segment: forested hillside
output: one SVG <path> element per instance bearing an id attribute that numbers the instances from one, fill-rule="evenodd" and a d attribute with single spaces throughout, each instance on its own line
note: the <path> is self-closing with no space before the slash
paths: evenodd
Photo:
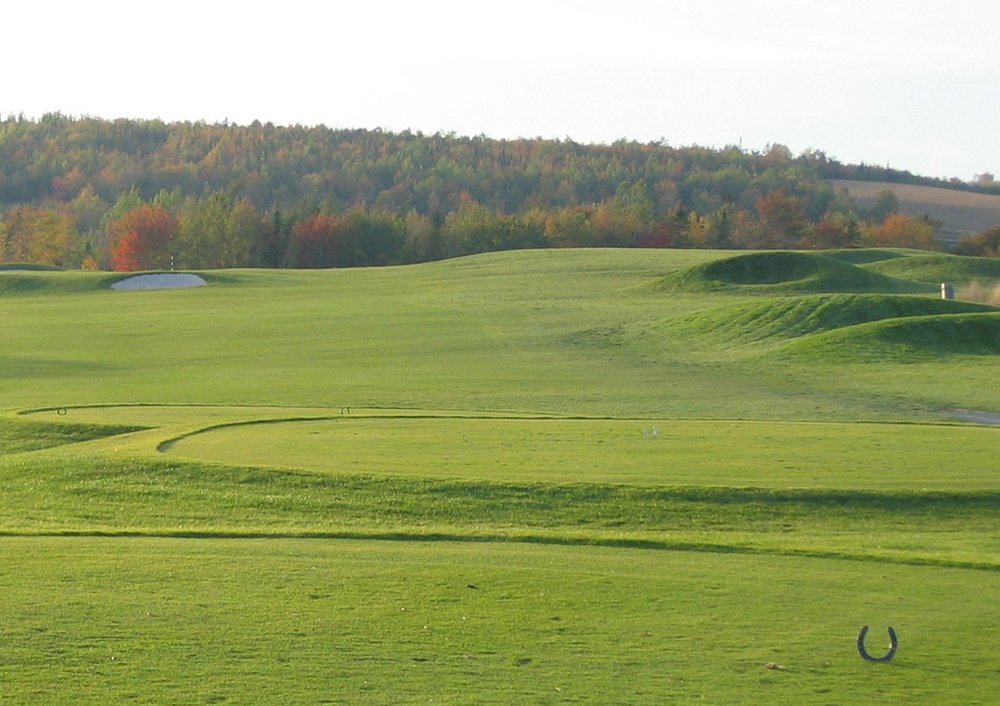
<path id="1" fill-rule="evenodd" d="M 374 265 L 422 261 L 486 251 L 536 247 L 840 247 L 856 245 L 934 247 L 937 224 L 925 216 L 900 216 L 889 197 L 864 210 L 826 180 L 832 178 L 872 178 L 901 182 L 928 182 L 908 173 L 840 163 L 815 150 L 795 156 L 781 144 L 762 152 L 619 142 L 609 145 L 583 145 L 568 140 L 512 139 L 296 126 L 166 123 L 156 120 L 105 120 L 49 114 L 36 121 L 12 116 L 0 123 L 0 261 L 124 269 L 243 267 L 320 267 Z"/>

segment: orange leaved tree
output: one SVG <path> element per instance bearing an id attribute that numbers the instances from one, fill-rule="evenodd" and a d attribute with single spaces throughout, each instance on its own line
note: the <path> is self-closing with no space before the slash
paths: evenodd
<path id="1" fill-rule="evenodd" d="M 337 216 L 326 214 L 316 214 L 299 223 L 294 227 L 291 248 L 291 264 L 297 268 L 327 268 L 341 266 L 349 266 L 354 264 L 354 245 L 348 241 L 339 226 L 339 222 Z"/>
<path id="2" fill-rule="evenodd" d="M 110 227 L 115 238 L 112 256 L 113 267 L 117 271 L 127 271 L 157 269 L 167 269 L 170 265 L 170 246 L 178 228 L 178 220 L 159 205 L 144 204 L 124 212 Z"/>
<path id="3" fill-rule="evenodd" d="M 930 250 L 936 249 L 935 236 L 940 228 L 940 223 L 932 220 L 926 216 L 918 215 L 909 217 L 898 213 L 888 215 L 880 225 L 871 225 L 863 229 L 861 243 L 865 247 L 897 247 Z"/>

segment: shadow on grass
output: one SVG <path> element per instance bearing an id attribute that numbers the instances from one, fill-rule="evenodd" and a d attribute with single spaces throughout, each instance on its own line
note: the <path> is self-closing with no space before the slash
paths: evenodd
<path id="1" fill-rule="evenodd" d="M 304 540 L 373 541 L 427 543 L 445 542 L 450 543 L 485 544 L 494 543 L 581 547 L 596 547 L 658 551 L 777 556 L 842 560 L 913 566 L 918 566 L 1000 572 L 1000 564 L 987 562 L 963 561 L 934 558 L 861 554 L 841 551 L 754 547 L 722 543 L 679 541 L 631 538 L 576 537 L 562 535 L 501 533 L 471 534 L 413 531 L 366 532 L 362 531 L 293 532 L 227 531 L 106 531 L 64 530 L 48 532 L 22 532 L 0 531 L 0 537 L 71 537 L 105 539 L 128 538 L 210 540 Z"/>
<path id="2" fill-rule="evenodd" d="M 285 539 L 376 540 L 406 542 L 503 542 L 721 553 L 768 554 L 977 569 L 1000 570 L 1000 561 L 993 552 L 961 555 L 933 550 L 898 551 L 869 546 L 861 539 L 874 532 L 889 539 L 934 530 L 993 536 L 1000 530 L 1000 491 L 880 491 L 584 484 L 513 483 L 349 474 L 319 475 L 297 471 L 145 458 L 75 458 L 72 463 L 44 456 L 0 465 L 0 477 L 5 495 L 0 536 L 163 537 L 198 539 Z M 859 541 L 848 546 L 808 543 L 802 539 L 854 535 Z"/>

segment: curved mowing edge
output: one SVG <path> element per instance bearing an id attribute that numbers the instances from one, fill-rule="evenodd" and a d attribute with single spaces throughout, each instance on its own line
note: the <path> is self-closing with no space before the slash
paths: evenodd
<path id="1" fill-rule="evenodd" d="M 476 420 L 480 421 L 500 420 L 542 421 L 547 420 L 570 421 L 646 421 L 610 418 L 560 415 L 532 415 L 512 413 L 442 412 L 413 412 L 412 413 L 392 414 L 357 414 L 343 413 L 312 416 L 280 417 L 215 423 L 179 434 L 163 441 L 156 448 L 157 452 L 165 453 L 178 441 L 200 434 L 227 428 L 257 425 L 290 423 L 294 422 L 394 420 Z"/>

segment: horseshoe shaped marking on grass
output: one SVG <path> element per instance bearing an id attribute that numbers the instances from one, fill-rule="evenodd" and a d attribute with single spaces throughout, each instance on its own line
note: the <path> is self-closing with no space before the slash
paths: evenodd
<path id="1" fill-rule="evenodd" d="M 890 645 L 889 650 L 883 657 L 875 657 L 870 655 L 867 651 L 864 644 L 866 635 L 868 631 L 868 625 L 863 625 L 857 641 L 857 646 L 860 654 L 865 660 L 877 662 L 886 662 L 892 659 L 898 647 L 898 638 L 892 626 L 888 627 L 888 632 L 890 639 Z"/>

